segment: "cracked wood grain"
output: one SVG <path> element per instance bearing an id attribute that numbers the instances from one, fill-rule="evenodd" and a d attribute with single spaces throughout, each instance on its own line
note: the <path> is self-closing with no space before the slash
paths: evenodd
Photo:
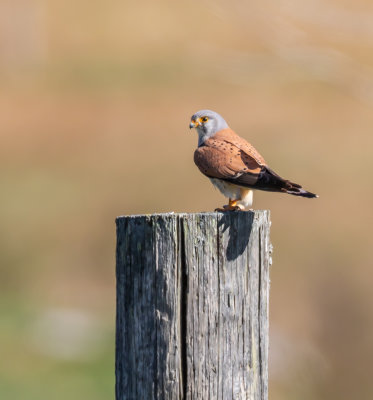
<path id="1" fill-rule="evenodd" d="M 270 250 L 269 233 L 270 222 L 268 211 L 182 214 L 164 214 L 117 217 L 117 268 L 116 385 L 116 400 L 267 400 L 268 393 L 268 316 Z"/>

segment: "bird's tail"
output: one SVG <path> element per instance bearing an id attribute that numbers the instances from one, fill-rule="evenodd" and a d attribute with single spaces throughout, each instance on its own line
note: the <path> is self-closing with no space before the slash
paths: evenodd
<path id="1" fill-rule="evenodd" d="M 311 192 L 305 190 L 299 185 L 288 181 L 285 188 L 283 188 L 280 190 L 286 193 L 296 196 L 298 196 L 308 198 L 315 198 L 319 197 L 318 195 Z"/>
<path id="2" fill-rule="evenodd" d="M 268 167 L 263 167 L 258 180 L 257 184 L 255 185 L 258 189 L 272 191 L 277 192 L 281 192 L 297 196 L 308 198 L 316 198 L 319 196 L 303 189 L 301 185 L 295 183 L 285 179 L 281 177 Z"/>

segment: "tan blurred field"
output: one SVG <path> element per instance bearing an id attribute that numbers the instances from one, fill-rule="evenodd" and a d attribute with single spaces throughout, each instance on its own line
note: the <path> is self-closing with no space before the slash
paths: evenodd
<path id="1" fill-rule="evenodd" d="M 115 217 L 122 214 L 212 210 L 225 201 L 192 163 L 197 134 L 188 130 L 189 117 L 200 108 L 210 108 L 222 114 L 234 130 L 254 144 L 278 173 L 321 195 L 317 201 L 270 193 L 255 193 L 253 207 L 271 209 L 274 252 L 270 306 L 270 398 L 279 400 L 304 399 L 373 399 L 371 360 L 373 356 L 372 266 L 373 134 L 373 3 L 366 1 L 307 0 L 267 2 L 217 1 L 110 1 L 106 2 L 34 0 L 4 0 L 0 4 L 0 221 L 0 309 L 0 344 L 3 362 L 0 368 L 0 399 L 114 399 L 114 370 L 115 258 Z"/>

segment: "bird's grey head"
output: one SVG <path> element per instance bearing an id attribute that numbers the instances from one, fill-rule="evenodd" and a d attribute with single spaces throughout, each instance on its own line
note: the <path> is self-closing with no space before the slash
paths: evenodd
<path id="1" fill-rule="evenodd" d="M 198 140 L 198 146 L 201 146 L 204 142 L 206 140 L 212 136 L 220 130 L 228 128 L 228 125 L 221 115 L 215 112 L 210 110 L 200 110 L 191 117 L 190 128 L 196 128 L 199 137 Z"/>

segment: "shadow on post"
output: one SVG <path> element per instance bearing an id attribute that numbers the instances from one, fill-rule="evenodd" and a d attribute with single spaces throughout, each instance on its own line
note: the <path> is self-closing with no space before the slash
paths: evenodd
<path id="1" fill-rule="evenodd" d="M 251 235 L 254 216 L 253 212 L 234 211 L 232 212 L 226 212 L 222 213 L 218 222 L 219 233 L 222 235 L 228 228 L 228 234 L 229 238 L 226 253 L 227 261 L 235 261 L 246 249 Z M 243 213 L 245 214 L 245 218 L 241 218 Z"/>

